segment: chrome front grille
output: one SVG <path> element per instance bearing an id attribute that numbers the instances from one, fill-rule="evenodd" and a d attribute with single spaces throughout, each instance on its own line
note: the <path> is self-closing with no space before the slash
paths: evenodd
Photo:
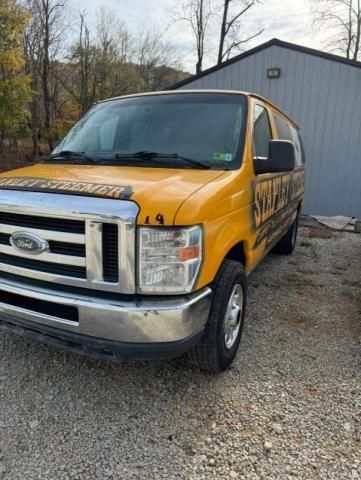
<path id="1" fill-rule="evenodd" d="M 51 275 L 59 275 L 77 278 L 86 278 L 86 270 L 85 266 L 70 265 L 63 263 L 57 263 L 62 257 L 64 262 L 68 260 L 63 256 L 47 255 L 47 258 L 51 259 L 50 261 L 38 260 L 31 257 L 27 257 L 16 254 L 17 256 L 5 254 L 1 252 L 2 247 L 0 247 L 0 264 L 6 264 L 10 266 L 47 273 Z M 32 276 L 30 271 L 27 276 Z M 11 250 L 12 247 L 8 249 Z"/>
<path id="2" fill-rule="evenodd" d="M 123 293 L 135 293 L 134 264 L 135 236 L 135 221 L 138 209 L 135 203 L 129 201 L 33 192 L 0 191 L 0 277 L 1 271 L 40 280 L 108 291 L 117 291 Z M 48 250 L 35 255 L 20 251 L 12 246 L 10 239 L 12 234 L 22 232 L 35 235 L 48 242 Z"/>
<path id="3" fill-rule="evenodd" d="M 79 234 L 85 234 L 85 222 L 81 220 L 74 220 L 58 218 L 50 218 L 45 216 L 28 215 L 11 212 L 0 212 L 0 224 L 9 225 L 17 225 L 18 227 L 42 229 L 46 230 Z"/>
<path id="4" fill-rule="evenodd" d="M 4 212 L 0 212 L 0 263 L 4 263 L 10 265 L 29 269 L 33 269 L 52 274 L 69 276 L 76 278 L 86 278 L 85 224 L 85 221 L 74 221 L 72 226 L 68 219 L 65 223 L 62 219 L 50 219 L 46 217 L 15 214 Z M 48 241 L 49 247 L 47 252 L 35 257 L 20 253 L 11 245 L 10 241 L 11 235 L 20 231 L 35 234 Z M 72 233 L 65 231 L 70 229 L 68 225 L 72 227 L 71 230 L 77 229 L 80 233 Z M 47 231 L 47 223 L 51 229 Z M 55 228 L 59 229 L 57 232 Z"/>

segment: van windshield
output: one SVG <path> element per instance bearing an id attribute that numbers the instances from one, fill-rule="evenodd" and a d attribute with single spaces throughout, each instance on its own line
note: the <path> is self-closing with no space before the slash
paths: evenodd
<path id="1" fill-rule="evenodd" d="M 203 167 L 215 169 L 235 169 L 240 165 L 243 146 L 247 102 L 245 95 L 217 93 L 177 93 L 134 97 L 108 101 L 95 106 L 73 127 L 52 153 L 51 161 L 73 163 L 87 163 L 92 162 L 128 165 L 188 168 L 198 168 Z"/>

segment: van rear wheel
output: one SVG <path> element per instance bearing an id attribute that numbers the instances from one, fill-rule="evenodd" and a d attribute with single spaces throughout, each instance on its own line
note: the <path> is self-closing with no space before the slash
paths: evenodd
<path id="1" fill-rule="evenodd" d="M 210 312 L 208 320 L 206 324 L 203 336 L 198 344 L 190 351 L 188 355 L 192 364 L 202 370 L 214 373 L 220 372 L 226 369 L 233 360 L 237 352 L 241 338 L 244 323 L 247 291 L 247 279 L 242 265 L 238 262 L 231 260 L 225 260 L 222 264 L 219 270 L 212 288 L 214 293 Z"/>
<path id="2" fill-rule="evenodd" d="M 296 246 L 297 241 L 298 229 L 298 216 L 296 218 L 289 228 L 285 235 L 281 239 L 275 246 L 273 250 L 276 253 L 284 255 L 290 255 L 294 250 Z"/>

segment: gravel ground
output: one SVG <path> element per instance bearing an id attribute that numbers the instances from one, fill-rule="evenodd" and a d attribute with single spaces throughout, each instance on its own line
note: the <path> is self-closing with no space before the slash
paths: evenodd
<path id="1" fill-rule="evenodd" d="M 334 234 L 329 238 L 318 238 L 325 233 L 304 229 L 296 253 L 291 257 L 268 256 L 250 277 L 249 311 L 241 350 L 231 369 L 219 376 L 211 376 L 184 367 L 179 360 L 154 363 L 120 364 L 106 363 L 55 350 L 8 334 L 0 334 L 0 480 L 63 479 L 238 479 L 361 479 L 361 384 L 360 380 L 361 322 L 360 274 L 361 270 L 361 236 L 353 234 Z"/>

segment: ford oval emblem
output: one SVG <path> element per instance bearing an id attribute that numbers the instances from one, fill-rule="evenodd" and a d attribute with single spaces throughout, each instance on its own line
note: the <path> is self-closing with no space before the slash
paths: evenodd
<path id="1" fill-rule="evenodd" d="M 10 241 L 11 245 L 18 251 L 22 253 L 25 253 L 34 255 L 39 254 L 49 249 L 49 245 L 48 242 L 33 234 L 26 232 L 16 232 L 10 236 Z"/>

